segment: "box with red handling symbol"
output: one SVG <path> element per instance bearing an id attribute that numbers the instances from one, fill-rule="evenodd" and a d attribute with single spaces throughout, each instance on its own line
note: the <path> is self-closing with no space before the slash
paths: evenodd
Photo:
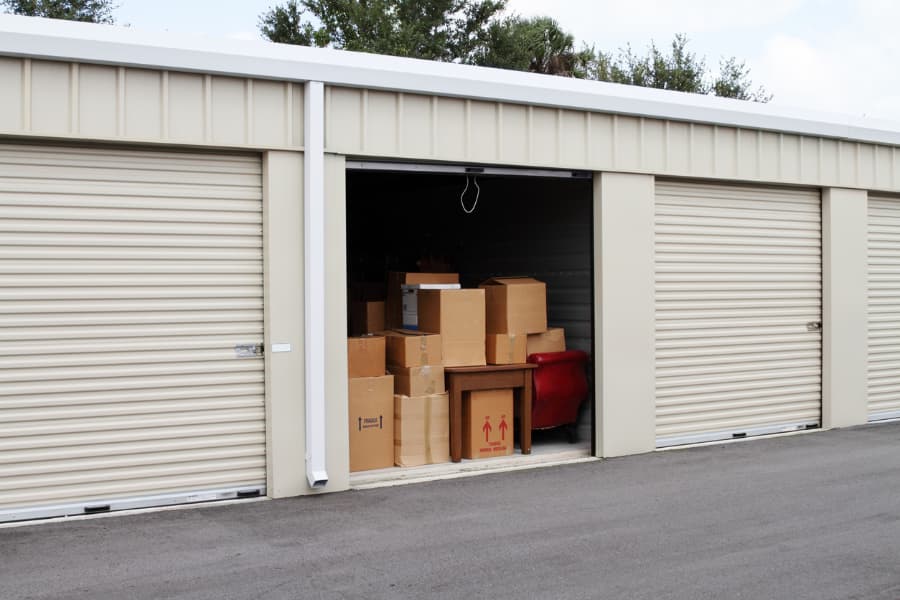
<path id="1" fill-rule="evenodd" d="M 473 459 L 488 458 L 513 454 L 513 389 L 501 389 L 499 390 L 473 391 L 465 394 L 463 401 L 462 438 L 462 458 Z"/>

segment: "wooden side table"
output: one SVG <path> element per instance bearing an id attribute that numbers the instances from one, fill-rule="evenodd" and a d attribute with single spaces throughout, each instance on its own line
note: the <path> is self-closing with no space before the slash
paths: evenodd
<path id="1" fill-rule="evenodd" d="M 460 462 L 462 458 L 462 401 L 464 392 L 499 389 L 514 389 L 515 399 L 515 410 L 519 417 L 520 437 L 520 446 L 522 454 L 531 454 L 532 392 L 532 371 L 538 365 L 527 363 L 510 365 L 497 365 L 462 367 L 448 367 L 444 369 L 449 394 L 450 416 L 450 450 L 452 462 Z"/>

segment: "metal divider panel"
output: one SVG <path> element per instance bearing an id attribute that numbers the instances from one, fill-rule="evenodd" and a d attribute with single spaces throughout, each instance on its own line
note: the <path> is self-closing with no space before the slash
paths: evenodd
<path id="1" fill-rule="evenodd" d="M 259 156 L 0 144 L 0 521 L 24 514 L 43 516 L 80 512 L 87 506 L 119 501 L 136 506 L 143 497 L 211 497 L 202 491 L 216 490 L 223 497 L 243 488 L 265 489 L 264 362 L 260 352 L 263 339 L 263 271 L 261 162 Z"/>
<path id="2" fill-rule="evenodd" d="M 731 186 L 661 181 L 657 183 L 655 218 L 656 393 L 656 431 L 658 447 L 804 428 L 821 422 L 821 305 L 822 301 L 821 204 L 818 191 L 744 186 Z"/>
<path id="3" fill-rule="evenodd" d="M 868 408 L 870 421 L 900 417 L 900 198 L 870 196 L 868 204 Z"/>

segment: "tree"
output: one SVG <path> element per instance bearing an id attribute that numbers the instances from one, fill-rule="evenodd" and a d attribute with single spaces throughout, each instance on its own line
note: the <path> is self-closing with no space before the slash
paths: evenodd
<path id="1" fill-rule="evenodd" d="M 580 68 L 587 78 L 602 81 L 692 93 L 705 94 L 767 103 L 772 97 L 762 87 L 752 90 L 752 83 L 749 77 L 749 69 L 744 62 L 739 62 L 733 57 L 720 61 L 719 72 L 714 76 L 709 72 L 704 59 L 698 57 L 687 49 L 688 39 L 684 34 L 676 34 L 667 53 L 661 50 L 652 41 L 645 55 L 638 55 L 628 46 L 617 55 L 595 51 L 593 47 L 587 48 L 577 55 L 583 63 Z"/>
<path id="2" fill-rule="evenodd" d="M 476 65 L 565 76 L 575 76 L 576 58 L 574 37 L 563 30 L 555 20 L 549 17 L 539 17 L 525 18 L 518 16 L 512 16 L 500 21 L 495 21 L 490 25 L 486 42 L 475 54 L 471 62 Z"/>
<path id="3" fill-rule="evenodd" d="M 110 0 L 0 0 L 0 4 L 9 12 L 20 15 L 32 16 L 76 21 L 111 24 L 115 22 L 111 12 L 118 7 Z"/>
<path id="4" fill-rule="evenodd" d="M 469 62 L 472 56 L 485 42 L 490 24 L 505 6 L 505 0 L 288 0 L 285 4 L 271 9 L 260 17 L 259 27 L 262 34 L 271 41 L 391 55 L 414 57 L 433 60 Z"/>

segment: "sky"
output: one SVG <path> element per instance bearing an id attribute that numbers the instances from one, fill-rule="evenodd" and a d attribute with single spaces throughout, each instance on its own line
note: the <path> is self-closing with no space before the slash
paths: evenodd
<path id="1" fill-rule="evenodd" d="M 894 32 L 900 20 L 900 0 L 556 0 L 509 0 L 508 11 L 528 16 L 550 14 L 580 42 L 585 42 L 605 51 L 615 51 L 628 45 L 642 52 L 653 40 L 659 47 L 668 45 L 677 32 L 688 36 L 690 49 L 715 69 L 721 58 L 735 56 L 749 65 L 751 79 L 772 94 L 775 105 L 868 118 L 900 121 L 900 37 Z M 141 30 L 174 32 L 241 39 L 260 39 L 257 26 L 259 15 L 282 0 L 118 0 L 117 21 Z"/>

